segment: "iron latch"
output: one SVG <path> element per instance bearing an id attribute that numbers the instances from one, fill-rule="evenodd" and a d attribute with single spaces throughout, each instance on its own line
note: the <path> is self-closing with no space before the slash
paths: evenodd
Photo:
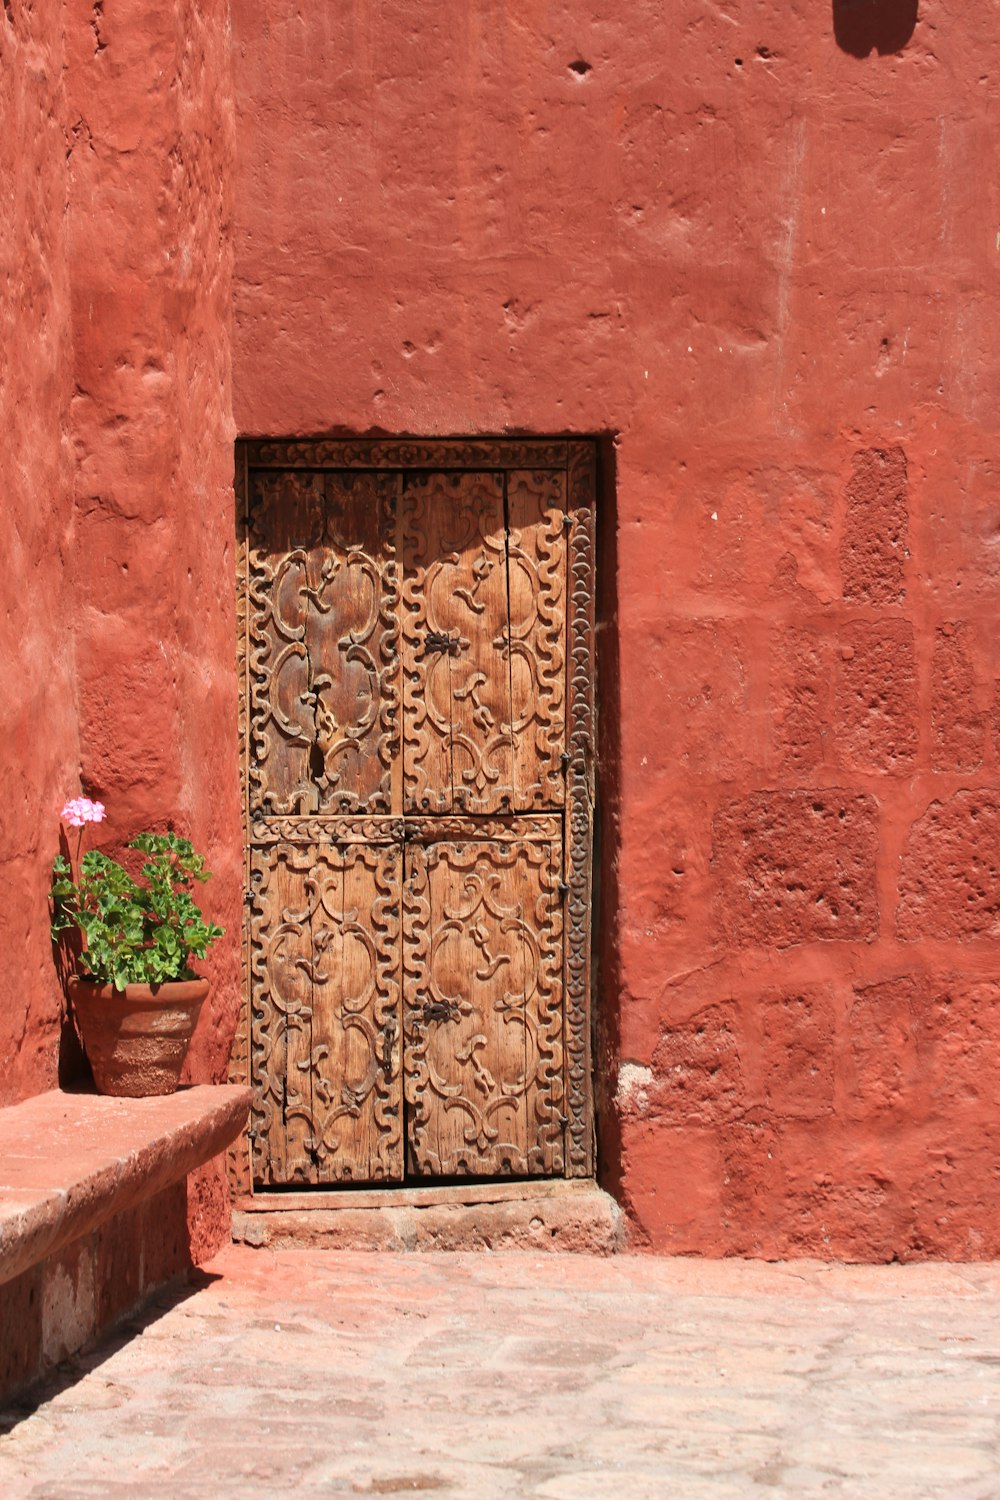
<path id="1" fill-rule="evenodd" d="M 428 631 L 424 638 L 424 653 L 439 652 L 454 656 L 459 654 L 461 644 L 459 638 L 446 632 L 434 631 Z"/>
<path id="2" fill-rule="evenodd" d="M 446 999 L 425 1002 L 422 1008 L 422 1017 L 425 1022 L 440 1021 L 447 1021 L 455 1019 L 460 1015 L 460 1008 L 456 1001 Z"/>

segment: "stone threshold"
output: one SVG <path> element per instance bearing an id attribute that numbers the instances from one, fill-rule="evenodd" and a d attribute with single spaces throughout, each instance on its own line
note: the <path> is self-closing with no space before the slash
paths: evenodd
<path id="1" fill-rule="evenodd" d="M 11 1281 L 120 1213 L 163 1191 L 221 1153 L 245 1125 L 251 1098 L 249 1089 L 230 1085 L 185 1087 L 172 1095 L 141 1099 L 123 1099 L 54 1090 L 0 1110 L 0 1284 Z"/>
<path id="2" fill-rule="evenodd" d="M 625 1220 L 617 1203 L 591 1180 L 553 1180 L 542 1182 L 498 1183 L 260 1194 L 236 1199 L 233 1216 L 233 1241 L 253 1247 L 279 1249 L 305 1246 L 376 1251 L 507 1249 L 574 1251 L 606 1255 L 624 1248 Z"/>

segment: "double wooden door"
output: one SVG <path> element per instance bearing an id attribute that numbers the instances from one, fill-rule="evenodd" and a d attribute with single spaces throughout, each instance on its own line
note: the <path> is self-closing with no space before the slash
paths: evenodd
<path id="1" fill-rule="evenodd" d="M 594 453 L 587 442 L 247 443 L 240 452 L 241 635 L 246 816 L 248 1002 L 234 1065 L 254 1087 L 249 1162 L 253 1185 L 401 1182 L 410 1179 L 589 1174 L 592 1169 L 588 963 L 591 858 Z"/>

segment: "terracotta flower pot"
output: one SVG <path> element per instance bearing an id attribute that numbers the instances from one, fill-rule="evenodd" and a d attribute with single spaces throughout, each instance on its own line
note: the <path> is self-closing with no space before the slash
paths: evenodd
<path id="1" fill-rule="evenodd" d="M 168 982 L 157 986 L 129 984 L 123 993 L 112 986 L 74 977 L 67 987 L 98 1092 L 123 1098 L 170 1094 L 177 1089 L 181 1069 L 209 986 L 206 980 Z"/>

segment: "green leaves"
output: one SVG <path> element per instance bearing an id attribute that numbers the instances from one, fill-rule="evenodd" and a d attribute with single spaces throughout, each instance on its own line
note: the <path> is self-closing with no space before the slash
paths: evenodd
<path id="1" fill-rule="evenodd" d="M 61 855 L 54 860 L 51 891 L 53 940 L 75 925 L 86 941 L 78 962 L 83 973 L 121 989 L 128 983 L 154 984 L 195 977 L 188 964 L 191 957 L 202 958 L 224 929 L 206 921 L 191 896 L 192 883 L 209 880 L 202 857 L 194 852 L 191 842 L 177 835 L 144 833 L 132 840 L 128 847 L 148 856 L 137 880 L 123 866 L 99 851 L 89 851 L 82 857 L 79 883 L 73 881 L 70 863 Z"/>

